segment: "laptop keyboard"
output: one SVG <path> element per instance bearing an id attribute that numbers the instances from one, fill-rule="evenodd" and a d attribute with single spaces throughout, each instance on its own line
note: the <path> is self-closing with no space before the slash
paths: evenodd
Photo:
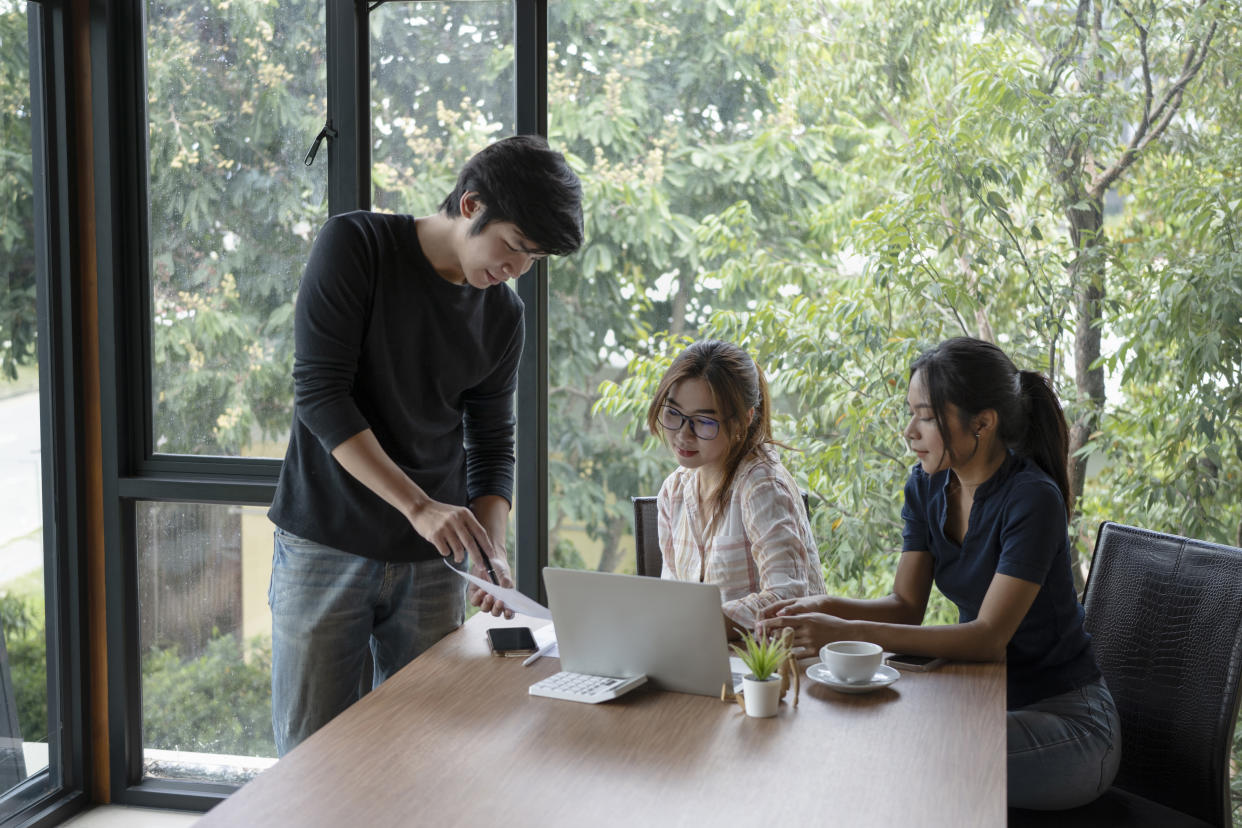
<path id="1" fill-rule="evenodd" d="M 647 679 L 645 675 L 628 678 L 619 678 L 562 671 L 533 684 L 528 688 L 531 695 L 589 703 L 596 703 L 616 698 L 645 683 Z"/>

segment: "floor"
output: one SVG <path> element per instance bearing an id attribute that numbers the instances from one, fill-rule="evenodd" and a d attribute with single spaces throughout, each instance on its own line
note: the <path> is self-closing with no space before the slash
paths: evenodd
<path id="1" fill-rule="evenodd" d="M 176 811 L 113 805 L 101 805 L 78 815 L 62 824 L 74 828 L 189 828 L 202 814 Z"/>

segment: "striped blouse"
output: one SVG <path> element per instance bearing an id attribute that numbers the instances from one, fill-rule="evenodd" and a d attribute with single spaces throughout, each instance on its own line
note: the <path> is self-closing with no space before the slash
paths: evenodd
<path id="1" fill-rule="evenodd" d="M 658 496 L 658 533 L 663 559 L 662 578 L 713 583 L 720 587 L 724 613 L 745 629 L 752 631 L 763 607 L 782 599 L 826 593 L 817 548 L 796 484 L 771 447 L 764 447 L 742 461 L 735 478 L 726 512 L 718 519 L 712 537 L 704 539 L 708 508 L 699 500 L 697 470 L 680 467 L 665 479 Z"/>

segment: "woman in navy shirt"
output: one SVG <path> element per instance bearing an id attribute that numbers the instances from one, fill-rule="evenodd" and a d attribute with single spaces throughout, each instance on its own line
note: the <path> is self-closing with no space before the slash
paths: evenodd
<path id="1" fill-rule="evenodd" d="M 892 593 L 882 599 L 864 600 L 825 596 L 785 601 L 768 608 L 761 630 L 794 629 L 794 644 L 813 651 L 835 640 L 870 640 L 891 651 L 970 661 L 1008 661 L 1008 782 L 1010 806 L 1043 809 L 1070 808 L 1093 800 L 1111 784 L 1120 758 L 1119 725 L 1115 706 L 1096 663 L 1071 575 L 1067 524 L 1071 506 L 1067 464 L 1068 434 L 1063 411 L 1048 381 L 1037 372 L 1019 371 L 998 347 L 980 340 L 957 337 L 925 353 L 912 365 L 907 400 L 912 419 L 902 435 L 918 458 L 905 486 L 903 549 Z M 932 581 L 959 609 L 958 624 L 921 627 Z"/>

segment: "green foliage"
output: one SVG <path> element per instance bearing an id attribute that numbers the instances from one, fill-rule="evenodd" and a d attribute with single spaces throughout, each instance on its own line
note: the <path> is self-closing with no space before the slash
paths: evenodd
<path id="1" fill-rule="evenodd" d="M 757 640 L 749 632 L 743 632 L 742 645 L 732 644 L 733 650 L 756 680 L 765 680 L 774 674 L 791 654 L 788 649 L 776 636 Z"/>
<path id="2" fill-rule="evenodd" d="M 37 323 L 35 297 L 36 287 L 31 125 L 31 103 L 26 2 L 0 5 L 0 376 L 7 381 L 17 380 L 17 367 L 34 363 Z"/>
<path id="3" fill-rule="evenodd" d="M 48 737 L 46 646 L 44 631 L 42 602 L 6 593 L 0 596 L 0 621 L 3 625 L 4 641 L 8 657 L 8 665 L 16 706 L 19 731 L 25 742 L 46 742 Z"/>
<path id="4" fill-rule="evenodd" d="M 270 688 L 271 664 L 270 641 L 258 638 L 244 645 L 234 636 L 215 633 L 201 656 L 183 660 L 175 648 L 150 651 L 143 659 L 143 744 L 150 748 L 252 756 L 275 756 L 272 733 Z M 0 622 L 3 626 L 21 736 L 25 742 L 47 742 L 48 734 L 46 648 L 42 602 L 6 594 L 0 596 Z"/>
<path id="5" fill-rule="evenodd" d="M 159 749 L 269 757 L 275 755 L 271 721 L 271 643 L 259 638 L 243 645 L 236 636 L 216 634 L 199 657 L 182 660 L 175 649 L 153 650 L 143 658 L 143 741 L 145 746 Z"/>
<path id="6" fill-rule="evenodd" d="M 901 442 L 907 367 L 921 348 L 960 332 L 995 339 L 1023 366 L 1050 372 L 1073 420 L 1090 423 L 1080 455 L 1092 461 L 1073 529 L 1083 551 L 1103 518 L 1237 544 L 1242 523 L 1242 264 L 1238 234 L 1242 197 L 1242 101 L 1232 88 L 1242 66 L 1239 2 L 1099 4 L 1098 27 L 1090 3 L 1015 4 L 998 0 L 623 0 L 561 0 L 549 5 L 549 137 L 583 175 L 588 246 L 550 265 L 549 513 L 554 561 L 582 565 L 567 532 L 581 527 L 604 547 L 600 568 L 625 566 L 618 541 L 631 530 L 630 495 L 653 493 L 674 463 L 643 423 L 657 378 L 687 340 L 721 335 L 748 347 L 770 375 L 785 462 L 812 497 L 812 518 L 830 590 L 872 596 L 888 592 L 900 542 L 902 486 L 912 460 Z M 323 155 L 308 172 L 300 159 L 324 120 L 322 3 L 152 3 L 147 48 L 156 450 L 241 454 L 287 429 L 291 394 L 291 307 L 311 236 L 325 217 Z M 373 14 L 374 204 L 420 215 L 436 210 L 461 162 L 489 140 L 512 131 L 512 18 L 506 4 L 381 4 Z M 8 374 L 33 356 L 33 269 L 24 3 L 0 16 L 0 365 Z M 1126 143 L 1183 73 L 1189 49 L 1212 35 L 1201 69 L 1181 86 L 1161 136 L 1128 153 Z M 148 722 L 172 744 L 189 744 L 190 729 Z M 1126 168 L 1098 194 L 1099 175 L 1121 160 Z M 928 619 L 952 620 L 954 612 L 936 596 Z M 1085 233 L 1080 220 L 1098 208 L 1102 222 Z M 1095 370 L 1104 373 L 1098 392 L 1083 385 Z M 1088 286 L 1102 288 L 1098 302 L 1081 304 Z M 1099 333 L 1099 359 L 1080 345 Z M 166 654 L 154 674 L 174 668 Z"/>
<path id="7" fill-rule="evenodd" d="M 234 455 L 251 451 L 254 441 L 286 435 L 291 411 L 292 307 L 298 279 L 309 253 L 312 234 L 326 218 L 325 157 L 309 169 L 301 161 L 326 116 L 322 3 L 153 2 L 148 12 L 147 65 L 153 354 L 152 377 L 157 452 Z"/>

